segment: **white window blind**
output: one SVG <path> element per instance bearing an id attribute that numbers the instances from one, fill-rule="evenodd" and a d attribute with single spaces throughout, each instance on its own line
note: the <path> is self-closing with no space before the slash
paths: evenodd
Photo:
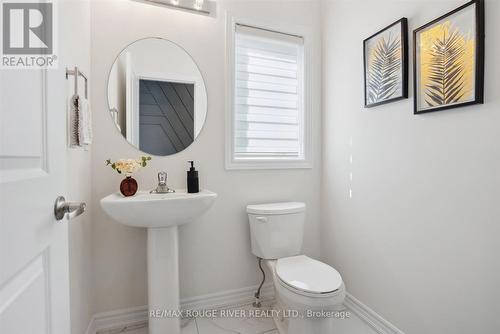
<path id="1" fill-rule="evenodd" d="M 298 160 L 304 159 L 304 107 L 303 88 L 304 84 L 303 43 L 302 37 L 236 24 L 235 36 L 234 86 L 233 137 L 233 161 L 251 161 Z"/>

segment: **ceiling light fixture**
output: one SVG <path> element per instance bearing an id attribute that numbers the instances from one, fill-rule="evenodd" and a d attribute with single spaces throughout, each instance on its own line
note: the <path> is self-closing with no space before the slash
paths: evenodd
<path id="1" fill-rule="evenodd" d="M 212 1 L 198 0 L 141 0 L 147 2 L 154 3 L 174 8 L 187 10 L 194 11 L 206 14 L 210 14 L 216 3 Z"/>

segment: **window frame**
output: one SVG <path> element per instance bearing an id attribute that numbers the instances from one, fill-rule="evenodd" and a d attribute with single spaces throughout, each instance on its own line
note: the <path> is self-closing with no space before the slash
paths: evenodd
<path id="1" fill-rule="evenodd" d="M 312 100 L 313 84 L 313 56 L 312 34 L 310 30 L 303 26 L 285 25 L 278 25 L 240 18 L 229 15 L 227 16 L 226 49 L 227 53 L 226 70 L 226 122 L 225 166 L 227 170 L 288 169 L 309 169 L 313 168 L 313 143 L 312 128 L 313 116 L 316 111 L 315 105 Z M 303 93 L 302 106 L 302 135 L 303 157 L 300 159 L 272 158 L 258 159 L 235 159 L 234 154 L 234 134 L 235 130 L 234 117 L 235 107 L 234 109 L 235 85 L 235 49 L 236 27 L 238 24 L 266 30 L 303 37 L 303 76 L 302 89 Z"/>

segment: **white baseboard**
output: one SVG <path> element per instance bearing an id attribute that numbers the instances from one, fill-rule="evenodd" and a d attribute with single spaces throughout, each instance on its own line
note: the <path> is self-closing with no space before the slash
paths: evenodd
<path id="1" fill-rule="evenodd" d="M 405 333 L 378 314 L 373 310 L 351 295 L 352 294 L 347 293 L 344 303 L 345 306 L 362 320 L 375 330 L 378 334 L 405 334 Z"/>
<path id="2" fill-rule="evenodd" d="M 251 303 L 255 300 L 254 294 L 258 287 L 258 285 L 244 288 L 224 291 L 195 297 L 192 297 L 181 300 L 181 309 L 199 310 L 202 309 L 214 309 L 234 307 Z M 136 307 L 95 314 L 92 318 L 85 334 L 95 334 L 121 328 L 135 326 L 147 323 L 148 317 L 148 308 L 146 304 L 145 306 Z M 261 292 L 261 300 L 269 300 L 274 298 L 274 290 L 272 283 L 263 285 Z"/>
<path id="3" fill-rule="evenodd" d="M 86 334 L 94 334 L 119 328 L 134 326 L 143 323 L 143 324 L 147 323 L 147 315 L 148 313 L 147 306 L 140 306 L 131 308 L 117 310 L 95 314 L 92 318 L 88 328 Z"/>
<path id="4" fill-rule="evenodd" d="M 243 305 L 251 303 L 255 301 L 254 294 L 259 286 L 252 286 L 244 288 L 231 290 L 204 295 L 188 298 L 181 300 L 181 308 L 184 309 L 198 310 L 203 309 L 216 309 Z M 261 290 L 261 300 L 268 300 L 274 298 L 274 289 L 272 283 L 264 285 Z"/>
<path id="5" fill-rule="evenodd" d="M 193 310 L 208 309 L 214 309 L 234 307 L 251 303 L 254 301 L 254 296 L 257 286 L 243 288 L 225 291 L 199 296 L 188 298 L 181 300 L 181 309 L 189 309 Z M 148 305 L 100 313 L 94 315 L 85 334 L 95 334 L 126 327 L 145 325 L 148 319 Z M 370 308 L 348 293 L 347 293 L 344 305 L 363 321 L 380 334 L 406 334 Z M 274 298 L 274 289 L 271 283 L 263 286 L 261 293 L 261 300 L 269 300 Z"/>

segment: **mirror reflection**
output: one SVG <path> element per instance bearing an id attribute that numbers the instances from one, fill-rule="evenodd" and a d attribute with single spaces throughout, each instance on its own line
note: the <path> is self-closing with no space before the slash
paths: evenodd
<path id="1" fill-rule="evenodd" d="M 119 54 L 114 63 L 110 72 L 108 82 L 108 99 L 110 114 L 117 128 L 127 141 L 142 151 L 149 154 L 162 156 L 174 154 L 187 148 L 196 138 L 199 134 L 205 121 L 207 109 L 207 96 L 203 78 L 196 64 L 192 58 L 186 51 L 176 44 L 167 40 L 158 38 L 147 38 L 132 43 Z"/>

